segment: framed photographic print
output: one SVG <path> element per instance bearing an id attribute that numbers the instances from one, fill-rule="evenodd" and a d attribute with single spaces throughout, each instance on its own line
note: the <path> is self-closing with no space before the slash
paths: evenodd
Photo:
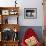
<path id="1" fill-rule="evenodd" d="M 37 8 L 24 8 L 24 18 L 27 19 L 36 19 L 37 17 Z"/>
<path id="2" fill-rule="evenodd" d="M 2 15 L 9 15 L 9 10 L 2 10 Z"/>

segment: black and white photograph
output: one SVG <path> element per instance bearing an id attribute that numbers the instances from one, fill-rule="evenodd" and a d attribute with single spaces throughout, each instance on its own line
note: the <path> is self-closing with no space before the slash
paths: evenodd
<path id="1" fill-rule="evenodd" d="M 36 19 L 37 17 L 37 8 L 24 8 L 24 18 L 27 19 Z"/>

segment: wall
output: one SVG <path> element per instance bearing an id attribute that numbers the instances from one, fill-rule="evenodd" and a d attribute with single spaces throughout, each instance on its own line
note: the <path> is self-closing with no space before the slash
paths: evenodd
<path id="1" fill-rule="evenodd" d="M 0 6 L 3 7 L 7 7 L 14 6 L 14 1 L 16 0 L 0 0 Z"/>
<path id="2" fill-rule="evenodd" d="M 42 0 L 28 0 L 30 1 L 26 0 L 22 1 L 24 0 L 22 0 L 17 2 L 20 2 L 20 4 L 22 8 L 19 9 L 21 9 L 20 14 L 20 18 L 19 17 L 20 22 L 21 25 L 24 26 L 43 26 L 43 14 L 42 7 L 43 9 L 42 4 Z M 24 19 L 24 8 L 37 8 L 37 19 Z M 21 21 L 20 19 L 21 18 Z"/>
<path id="3" fill-rule="evenodd" d="M 43 26 L 43 12 L 42 8 L 43 8 L 42 4 L 42 0 L 20 0 L 22 1 L 18 0 L 17 1 L 18 5 L 20 8 L 19 12 L 20 10 L 19 15 L 20 15 L 19 18 L 19 22 L 20 26 Z M 24 8 L 37 8 L 37 19 L 24 19 Z M 0 0 L 0 6 L 4 7 L 5 5 L 5 7 L 8 6 L 14 6 L 15 5 L 14 1 L 16 0 L 8 0 L 10 1 L 6 0 Z"/>

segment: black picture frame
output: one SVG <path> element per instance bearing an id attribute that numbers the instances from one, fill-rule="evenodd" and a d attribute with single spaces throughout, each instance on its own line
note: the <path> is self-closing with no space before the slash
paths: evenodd
<path id="1" fill-rule="evenodd" d="M 24 8 L 24 19 L 36 19 L 37 17 L 37 8 Z"/>

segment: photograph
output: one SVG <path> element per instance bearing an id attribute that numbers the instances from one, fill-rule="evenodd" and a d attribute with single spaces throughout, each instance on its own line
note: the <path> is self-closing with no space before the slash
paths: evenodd
<path id="1" fill-rule="evenodd" d="M 27 19 L 36 19 L 37 17 L 37 8 L 24 8 L 24 18 Z"/>

